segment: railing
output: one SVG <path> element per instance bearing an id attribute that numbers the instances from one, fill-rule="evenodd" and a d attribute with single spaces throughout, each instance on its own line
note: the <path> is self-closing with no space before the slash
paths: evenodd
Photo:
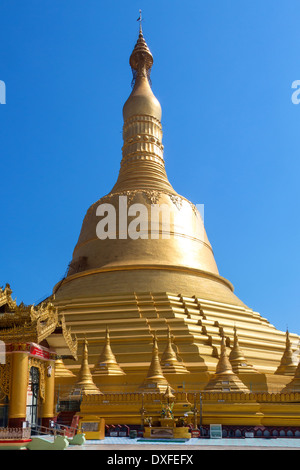
<path id="1" fill-rule="evenodd" d="M 77 428 L 63 425 L 56 424 L 54 428 L 49 428 L 44 426 L 36 425 L 32 425 L 31 427 L 21 428 L 12 428 L 6 427 L 0 428 L 0 440 L 14 440 L 31 439 L 32 434 L 41 435 L 51 435 L 55 438 L 58 434 L 70 438 L 74 437 L 77 432 Z"/>
<path id="2" fill-rule="evenodd" d="M 55 424 L 55 426 L 50 428 L 43 426 L 35 424 L 34 423 L 31 427 L 31 431 L 38 434 L 49 435 L 53 435 L 54 437 L 58 435 L 60 435 L 68 437 L 74 437 L 77 432 L 77 428 L 64 425 Z"/>
<path id="3" fill-rule="evenodd" d="M 7 440 L 26 439 L 30 439 L 31 435 L 31 428 L 0 428 L 0 439 L 3 440 Z"/>

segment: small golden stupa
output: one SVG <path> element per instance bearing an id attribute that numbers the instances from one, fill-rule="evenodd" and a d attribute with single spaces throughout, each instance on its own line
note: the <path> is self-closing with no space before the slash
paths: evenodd
<path id="1" fill-rule="evenodd" d="M 95 394 L 101 394 L 101 392 L 98 388 L 94 383 L 88 362 L 88 343 L 86 338 L 83 345 L 83 350 L 81 367 L 79 372 L 79 376 L 72 390 L 71 394 L 71 398 L 80 398 L 84 395 Z"/>
<path id="2" fill-rule="evenodd" d="M 300 363 L 299 363 L 297 368 L 293 376 L 293 377 L 284 388 L 282 391 L 284 393 L 299 393 L 300 391 Z"/>
<path id="3" fill-rule="evenodd" d="M 234 328 L 234 341 L 232 350 L 230 352 L 229 356 L 229 360 L 231 364 L 233 372 L 237 374 L 250 373 L 254 373 L 255 371 L 253 367 L 248 362 L 245 358 L 243 353 L 240 348 L 239 344 L 237 330 L 235 326 Z"/>
<path id="4" fill-rule="evenodd" d="M 169 325 L 168 327 L 167 340 L 167 344 L 160 361 L 161 367 L 164 374 L 176 373 L 177 374 L 185 374 L 189 373 L 182 361 L 179 361 L 176 353 L 174 350 L 172 343 L 172 337 Z"/>
<path id="5" fill-rule="evenodd" d="M 167 379 L 164 377 L 160 363 L 158 351 L 157 338 L 154 332 L 153 341 L 152 358 L 147 375 L 143 383 L 140 388 L 142 391 L 161 392 L 165 392 L 169 385 Z"/>
<path id="6" fill-rule="evenodd" d="M 298 363 L 300 361 L 295 361 L 295 352 L 293 352 L 288 329 L 286 332 L 286 345 L 285 350 L 282 357 L 279 365 L 276 371 L 275 370 L 275 374 L 279 374 L 285 375 L 294 376 L 297 369 Z"/>
<path id="7" fill-rule="evenodd" d="M 94 366 L 92 370 L 92 374 L 95 378 L 95 376 L 124 375 L 124 372 L 118 364 L 111 348 L 109 330 L 108 326 L 106 329 L 105 343 L 101 354 L 97 362 Z"/>
<path id="8" fill-rule="evenodd" d="M 209 383 L 205 386 L 205 391 L 209 391 L 216 392 L 216 391 L 223 392 L 223 391 L 228 392 L 249 392 L 249 390 L 246 386 L 233 371 L 232 367 L 226 352 L 226 348 L 225 337 L 222 338 L 220 357 L 216 368 L 216 372 L 214 376 L 210 379 Z"/>

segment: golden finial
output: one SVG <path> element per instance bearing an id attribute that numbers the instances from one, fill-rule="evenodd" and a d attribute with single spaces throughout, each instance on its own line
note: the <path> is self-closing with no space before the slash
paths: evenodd
<path id="1" fill-rule="evenodd" d="M 286 344 L 289 348 L 291 345 L 289 334 L 288 328 L 287 327 L 286 334 Z"/>
<path id="2" fill-rule="evenodd" d="M 106 332 L 105 337 L 106 343 L 107 345 L 110 344 L 109 328 L 107 324 L 106 328 Z"/>
<path id="3" fill-rule="evenodd" d="M 142 22 L 141 9 L 140 12 L 140 16 L 138 20 L 140 23 L 139 36 L 130 58 L 129 62 L 133 72 L 134 80 L 138 77 L 146 77 L 149 81 L 150 75 L 150 71 L 153 64 L 153 57 L 147 44 L 144 38 L 142 30 Z"/>
<path id="4" fill-rule="evenodd" d="M 139 23 L 139 31 L 141 35 L 142 33 L 142 20 L 143 22 L 142 15 L 142 11 L 140 8 L 139 13 L 139 18 L 136 20 L 139 21 L 140 25 Z"/>
<path id="5" fill-rule="evenodd" d="M 224 373 L 230 373 L 232 372 L 232 368 L 226 352 L 226 341 L 225 336 L 223 336 L 221 342 L 221 346 L 220 357 L 217 365 L 216 372 L 217 374 Z"/>
<path id="6" fill-rule="evenodd" d="M 239 345 L 237 331 L 236 326 L 234 326 L 234 335 L 233 348 L 229 356 L 230 362 L 245 362 L 245 360 L 240 350 Z"/>
<path id="7" fill-rule="evenodd" d="M 164 376 L 163 375 L 160 364 L 158 353 L 158 346 L 156 332 L 154 332 L 153 337 L 153 338 L 152 359 L 150 365 L 147 376 L 148 378 L 152 378 L 156 377 L 160 378 Z"/>
<path id="8" fill-rule="evenodd" d="M 170 403 L 170 401 L 175 399 L 175 397 L 169 384 L 168 385 L 166 391 L 163 396 L 163 398 L 167 400 L 168 403 Z"/>

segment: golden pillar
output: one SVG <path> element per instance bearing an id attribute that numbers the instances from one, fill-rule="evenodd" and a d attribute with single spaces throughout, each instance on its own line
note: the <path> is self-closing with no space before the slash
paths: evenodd
<path id="1" fill-rule="evenodd" d="M 45 398 L 42 409 L 42 425 L 49 428 L 49 422 L 53 419 L 54 415 L 54 408 L 55 386 L 55 372 L 54 361 L 48 361 L 46 365 L 45 384 Z"/>
<path id="2" fill-rule="evenodd" d="M 21 427 L 23 422 L 26 420 L 27 391 L 28 383 L 28 352 L 13 352 L 12 355 L 12 362 L 11 371 L 12 371 L 10 396 L 9 411 L 9 427 Z"/>

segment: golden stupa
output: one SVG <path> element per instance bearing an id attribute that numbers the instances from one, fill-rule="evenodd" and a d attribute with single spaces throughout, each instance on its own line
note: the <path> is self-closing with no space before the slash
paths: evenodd
<path id="1" fill-rule="evenodd" d="M 223 373 L 234 380 L 236 391 L 279 392 L 291 381 L 291 370 L 296 370 L 299 359 L 299 335 L 289 333 L 289 367 L 279 367 L 286 350 L 286 333 L 278 330 L 266 319 L 245 304 L 235 294 L 232 284 L 219 273 L 212 248 L 206 234 L 202 219 L 195 205 L 173 189 L 166 174 L 163 153 L 161 115 L 161 107 L 151 88 L 149 80 L 153 59 L 140 27 L 139 37 L 129 60 L 134 76 L 133 89 L 123 108 L 123 139 L 122 158 L 118 178 L 111 192 L 94 203 L 87 211 L 66 277 L 54 287 L 51 300 L 65 319 L 67 325 L 80 341 L 89 341 L 88 360 L 93 382 L 103 392 L 138 392 L 144 384 L 165 390 L 169 384 L 174 391 L 200 391 L 213 381 L 220 360 L 224 366 L 225 343 L 227 350 L 226 363 L 229 368 Z M 143 206 L 151 216 L 154 207 L 163 207 L 168 211 L 170 223 L 168 232 L 161 216 L 154 225 L 151 220 L 137 220 L 137 207 Z M 103 208 L 114 208 L 116 226 L 107 226 L 106 236 L 99 237 L 99 224 Z M 78 377 L 82 359 L 79 354 L 78 362 L 66 359 L 63 364 Z M 106 356 L 100 360 L 100 364 L 105 364 L 107 374 L 100 373 L 99 359 L 106 343 Z M 129 229 L 140 227 L 133 237 Z M 109 360 L 114 373 L 108 373 Z M 296 364 L 290 364 L 292 356 Z"/>
<path id="2" fill-rule="evenodd" d="M 220 356 L 219 361 L 217 365 L 215 374 L 210 380 L 206 386 L 204 390 L 213 392 L 217 391 L 224 392 L 222 391 L 230 392 L 235 391 L 250 392 L 240 379 L 237 374 L 234 373 L 232 366 L 226 352 L 226 348 L 225 337 L 223 337 L 222 340 Z"/>

